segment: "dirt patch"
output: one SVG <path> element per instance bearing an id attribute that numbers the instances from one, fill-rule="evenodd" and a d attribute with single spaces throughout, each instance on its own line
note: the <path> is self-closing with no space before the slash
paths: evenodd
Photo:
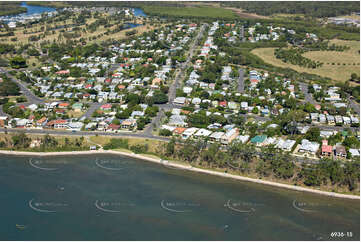
<path id="1" fill-rule="evenodd" d="M 239 16 L 242 18 L 259 19 L 270 19 L 270 17 L 259 15 L 256 14 L 243 12 L 243 10 L 238 8 L 234 8 L 229 7 L 224 9 L 228 9 L 233 11 Z"/>

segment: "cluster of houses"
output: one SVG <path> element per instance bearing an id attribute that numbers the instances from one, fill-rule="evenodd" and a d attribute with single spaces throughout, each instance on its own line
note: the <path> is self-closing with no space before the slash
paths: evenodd
<path id="1" fill-rule="evenodd" d="M 190 41 L 192 35 L 197 28 L 197 24 L 178 24 L 175 30 L 169 27 L 156 33 L 154 37 L 140 37 L 127 43 L 123 43 L 110 46 L 109 50 L 113 53 L 112 57 L 89 56 L 88 58 L 81 57 L 80 62 L 70 63 L 70 67 L 77 67 L 82 69 L 90 78 L 73 78 L 69 69 L 61 69 L 56 65 L 42 67 L 43 71 L 47 72 L 48 76 L 44 78 L 36 78 L 29 74 L 36 82 L 33 87 L 45 97 L 49 99 L 64 100 L 62 99 L 71 100 L 72 99 L 96 102 L 111 101 L 123 101 L 124 93 L 133 92 L 140 88 L 148 90 L 148 96 L 152 96 L 153 89 L 159 89 L 160 85 L 165 84 L 169 78 L 169 73 L 174 69 L 171 58 L 172 52 L 177 51 L 182 51 L 184 46 Z M 131 75 L 139 66 L 148 67 L 153 66 L 154 72 L 145 77 L 141 76 L 137 73 Z M 100 76 L 97 75 L 101 69 L 112 71 L 112 76 L 106 77 L 106 73 Z M 160 48 L 158 44 L 160 40 L 164 40 L 167 48 Z M 155 59 L 165 57 L 164 62 L 156 63 Z M 72 56 L 64 55 L 61 60 L 70 60 Z M 122 64 L 116 64 L 120 60 Z"/>
<path id="2" fill-rule="evenodd" d="M 312 123 L 319 124 L 337 125 L 342 126 L 342 125 L 346 126 L 350 126 L 350 125 L 354 126 L 358 126 L 359 124 L 359 118 L 354 116 L 349 116 L 351 117 L 346 116 L 336 115 L 336 116 L 325 114 L 314 113 L 310 113 L 309 115 L 309 119 L 310 119 Z"/>
<path id="3" fill-rule="evenodd" d="M 256 23 L 254 26 L 250 26 L 247 30 L 248 41 L 252 42 L 252 43 L 260 41 L 275 41 L 279 40 L 280 36 L 286 34 L 295 35 L 296 31 L 292 29 L 288 29 L 283 27 L 275 27 L 271 25 L 264 26 L 260 23 Z M 317 35 L 313 33 L 306 33 L 305 35 L 305 39 L 303 40 L 309 39 L 313 39 L 311 40 L 317 41 L 319 40 Z"/>
<path id="4" fill-rule="evenodd" d="M 85 116 L 78 118 L 65 118 L 57 117 L 56 119 L 50 118 L 46 115 L 46 111 L 53 110 L 56 114 L 60 113 L 64 113 L 69 109 L 76 111 L 81 111 L 83 107 L 83 103 L 75 103 L 72 105 L 66 102 L 53 102 L 51 103 L 45 103 L 41 108 L 34 104 L 29 105 L 26 109 L 39 113 L 43 111 L 42 115 L 31 115 L 27 118 L 9 118 L 5 116 L 1 118 L 0 126 L 12 128 L 23 128 L 30 129 L 28 128 L 43 129 L 62 129 L 74 131 L 79 131 L 83 130 L 92 131 L 109 131 L 111 132 L 123 129 L 128 130 L 132 130 L 137 127 L 137 119 L 145 116 L 145 111 L 148 107 L 147 103 L 138 105 L 142 110 L 136 110 L 131 113 L 129 118 L 120 120 L 115 117 L 117 113 L 112 104 L 107 103 L 100 106 L 99 110 L 96 112 L 103 114 L 99 117 L 88 117 L 85 123 Z M 123 110 L 128 107 L 127 103 L 119 106 Z"/>
<path id="5" fill-rule="evenodd" d="M 208 32 L 208 36 L 201 49 L 201 54 L 200 52 L 199 56 L 208 57 L 211 50 L 212 49 L 216 50 L 219 48 L 213 42 L 213 37 L 212 37 L 217 29 L 219 28 L 219 26 L 218 22 L 213 22 L 213 24 L 210 28 Z"/>
<path id="6" fill-rule="evenodd" d="M 230 125 L 224 125 L 217 123 L 210 124 L 207 128 L 185 127 L 187 124 L 185 115 L 173 115 L 170 119 L 169 123 L 161 126 L 161 129 L 168 130 L 172 133 L 173 136 L 185 140 L 189 139 L 198 140 L 205 140 L 211 143 L 217 142 L 225 146 L 230 144 L 233 142 L 239 142 L 245 144 L 251 144 L 257 147 L 273 146 L 278 149 L 288 152 L 292 152 L 293 155 L 313 158 L 322 157 L 345 158 L 347 157 L 347 152 L 345 147 L 340 144 L 334 146 L 328 145 L 328 141 L 326 139 L 322 141 L 322 146 L 317 142 L 313 142 L 306 139 L 302 139 L 299 145 L 296 140 L 284 138 L 285 137 L 269 137 L 266 135 L 256 135 L 253 137 L 247 134 L 241 135 L 239 129 L 234 124 Z M 357 149 L 349 149 L 351 157 L 360 156 L 360 151 Z"/>
<path id="7" fill-rule="evenodd" d="M 326 157 L 347 158 L 347 152 L 345 147 L 340 144 L 337 144 L 333 146 L 328 144 L 328 142 L 327 140 L 323 140 L 322 142 L 321 151 L 321 156 Z M 360 156 L 360 150 L 351 148 L 350 150 L 349 148 L 349 152 L 353 158 L 355 156 Z"/>
<path id="8" fill-rule="evenodd" d="M 327 22 L 330 23 L 338 25 L 349 25 L 353 26 L 360 27 L 360 20 L 349 18 L 335 17 L 331 17 L 329 18 L 328 18 Z"/>
<path id="9" fill-rule="evenodd" d="M 298 83 L 288 79 L 275 75 L 270 76 L 267 72 L 262 72 L 255 70 L 251 70 L 247 71 L 248 75 L 246 79 L 244 93 L 235 92 L 232 87 L 236 80 L 230 75 L 232 71 L 232 67 L 228 66 L 222 66 L 221 80 L 230 82 L 227 84 L 223 84 L 217 87 L 215 83 L 206 83 L 200 80 L 201 75 L 206 63 L 203 59 L 195 59 L 193 63 L 193 69 L 185 80 L 181 88 L 183 95 L 175 98 L 174 104 L 191 107 L 195 111 L 191 111 L 187 108 L 173 108 L 168 118 L 161 127 L 161 129 L 168 130 L 168 134 L 185 140 L 192 139 L 197 140 L 202 139 L 211 142 L 217 142 L 225 146 L 237 141 L 247 144 L 252 144 L 258 147 L 267 146 L 271 145 L 279 149 L 290 152 L 297 156 L 316 158 L 323 155 L 320 143 L 311 141 L 305 138 L 301 140 L 297 140 L 292 136 L 283 135 L 279 133 L 275 135 L 268 136 L 264 133 L 253 135 L 245 129 L 244 131 L 229 120 L 230 115 L 251 114 L 256 114 L 265 117 L 272 115 L 276 116 L 284 112 L 288 113 L 289 109 L 285 103 L 289 98 L 294 98 L 297 100 L 300 96 L 301 90 Z M 218 123 L 210 123 L 207 127 L 201 128 L 194 127 L 191 123 L 189 119 L 192 115 L 202 111 L 208 116 L 220 116 L 228 120 L 226 125 Z M 309 120 L 317 125 L 322 125 L 328 123 L 332 125 L 333 116 L 335 124 L 339 125 L 339 115 L 332 116 L 327 113 L 309 113 L 309 119 L 306 115 L 304 122 L 309 124 Z M 359 156 L 359 150 L 346 148 L 340 144 L 338 144 L 332 147 L 333 157 L 340 158 L 345 158 L 348 152 L 353 156 Z M 297 123 L 297 131 L 293 134 L 303 137 L 311 127 L 306 124 Z M 320 138 L 327 139 L 339 132 L 335 130 L 326 130 L 320 126 Z M 350 118 L 341 116 L 342 125 L 357 124 L 359 119 L 355 116 L 351 116 Z M 330 87 L 327 92 L 329 98 L 335 98 L 328 101 L 337 101 L 336 98 L 338 89 L 335 87 Z M 209 93 L 208 99 L 201 95 L 200 89 Z M 273 123 L 267 126 L 267 128 L 279 129 L 278 125 Z M 307 38 L 316 38 L 318 37 L 309 33 Z M 223 24 L 213 26 L 221 28 Z M 296 34 L 291 29 L 289 34 Z M 204 42 L 210 44 L 209 38 Z M 345 156 L 342 149 L 347 150 Z M 266 121 L 256 121 L 259 124 Z M 213 55 L 222 54 L 212 52 Z M 206 102 L 208 105 L 201 105 Z M 212 31 L 217 28 L 211 28 Z"/>
<path id="10" fill-rule="evenodd" d="M 257 42 L 263 40 L 271 40 L 275 41 L 279 39 L 281 30 L 282 32 L 286 31 L 286 29 L 282 27 L 283 28 L 277 27 L 273 28 L 273 26 L 267 26 L 266 28 L 268 29 L 268 33 L 261 33 L 258 31 L 257 31 L 260 26 L 263 26 L 259 23 L 257 23 L 253 26 L 248 28 L 248 36 L 249 34 L 248 40 L 253 43 L 253 42 Z M 288 32 L 293 34 L 295 33 L 293 30 L 289 30 L 292 32 Z"/>

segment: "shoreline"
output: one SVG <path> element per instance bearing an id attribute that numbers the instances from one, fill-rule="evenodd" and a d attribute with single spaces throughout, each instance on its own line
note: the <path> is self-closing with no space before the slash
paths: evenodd
<path id="1" fill-rule="evenodd" d="M 181 164 L 171 163 L 167 160 L 158 159 L 149 157 L 142 155 L 133 153 L 129 153 L 120 151 L 106 150 L 79 151 L 59 152 L 36 152 L 14 151 L 0 150 L 0 154 L 14 155 L 35 156 L 48 156 L 77 155 L 100 154 L 110 154 L 121 155 L 148 161 L 159 164 L 173 167 L 184 170 L 207 174 L 214 175 L 221 177 L 256 183 L 261 184 L 282 188 L 304 192 L 309 192 L 317 194 L 340 198 L 353 199 L 360 199 L 360 196 L 337 193 L 318 190 L 302 187 L 285 184 L 263 180 L 255 178 L 251 178 L 243 176 L 230 174 L 221 172 L 208 170 L 194 167 L 190 165 L 186 166 Z"/>

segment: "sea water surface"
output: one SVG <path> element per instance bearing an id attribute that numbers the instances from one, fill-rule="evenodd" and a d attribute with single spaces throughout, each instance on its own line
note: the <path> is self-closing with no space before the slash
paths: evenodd
<path id="1" fill-rule="evenodd" d="M 41 14 L 45 12 L 52 12 L 57 10 L 54 8 L 42 6 L 31 5 L 27 5 L 27 3 L 26 2 L 22 2 L 20 6 L 23 7 L 27 8 L 27 12 L 25 13 L 26 15 Z"/>
<path id="2" fill-rule="evenodd" d="M 359 200 L 348 200 L 295 191 L 286 190 L 264 185 L 243 182 L 171 168 L 145 161 L 122 156 L 93 154 L 89 155 L 42 157 L 33 157 L 2 155 L 0 161 L 0 240 L 330 240 L 360 240 L 360 209 Z M 345 236 L 336 238 L 331 237 L 332 232 L 343 232 Z"/>
<path id="3" fill-rule="evenodd" d="M 134 8 L 134 15 L 138 17 L 138 16 L 142 17 L 146 17 L 147 16 L 142 9 L 138 8 Z"/>

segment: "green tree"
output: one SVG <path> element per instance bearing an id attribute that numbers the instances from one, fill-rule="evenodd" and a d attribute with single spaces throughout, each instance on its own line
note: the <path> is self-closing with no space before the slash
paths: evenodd
<path id="1" fill-rule="evenodd" d="M 12 68 L 17 69 L 21 68 L 25 68 L 27 67 L 26 60 L 21 56 L 16 56 L 11 59 L 10 60 L 10 64 Z"/>

